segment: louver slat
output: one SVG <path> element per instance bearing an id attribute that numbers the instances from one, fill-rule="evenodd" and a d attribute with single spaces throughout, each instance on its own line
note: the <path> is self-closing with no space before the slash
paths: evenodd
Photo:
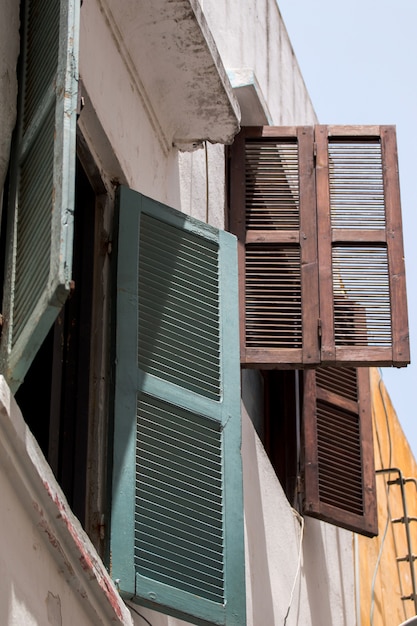
<path id="1" fill-rule="evenodd" d="M 137 521 L 135 532 L 135 563 L 138 572 L 146 576 L 152 572 L 155 579 L 163 583 L 174 584 L 184 590 L 218 602 L 224 602 L 223 542 L 223 498 L 221 477 L 222 447 L 220 425 L 209 421 L 197 421 L 194 415 L 145 397 L 139 397 L 137 424 L 137 466 L 135 514 Z M 163 504 L 166 523 L 162 529 L 152 515 L 148 518 L 147 523 L 141 526 L 142 510 L 152 511 L 158 501 Z M 190 539 L 192 524 L 187 524 L 187 531 L 177 524 L 177 516 L 195 522 L 194 536 Z M 195 451 L 195 442 L 199 440 L 200 430 L 205 438 L 212 440 Z M 158 471 L 157 475 L 151 463 L 158 456 Z M 143 424 L 144 416 L 150 416 L 150 423 Z M 197 533 L 200 526 L 205 529 L 205 535 Z M 192 438 L 186 431 L 192 432 Z"/>
<path id="2" fill-rule="evenodd" d="M 132 601 L 195 623 L 239 626 L 245 624 L 242 482 L 240 451 L 240 398 L 237 317 L 237 266 L 235 238 L 125 188 L 119 190 L 120 217 L 118 253 L 114 459 L 111 544 L 113 577 L 120 579 L 121 593 Z"/>
<path id="3" fill-rule="evenodd" d="M 71 278 L 75 173 L 75 141 L 78 76 L 77 60 L 78 54 L 79 2 L 72 0 L 27 0 L 24 4 L 21 63 L 22 71 L 19 80 L 19 100 L 17 130 L 12 153 L 8 214 L 7 253 L 7 268 L 3 307 L 4 324 L 1 342 L 1 369 L 13 391 L 17 390 L 33 358 L 67 297 Z"/>
<path id="4" fill-rule="evenodd" d="M 138 362 L 140 369 L 213 399 L 220 399 L 220 365 L 219 356 L 220 346 L 219 323 L 219 275 L 217 245 L 204 241 L 191 233 L 184 233 L 145 214 L 142 216 L 139 261 L 142 270 L 139 279 L 139 325 Z"/>
<path id="5" fill-rule="evenodd" d="M 316 128 L 317 152 L 317 174 L 320 286 L 320 308 L 322 323 L 322 363 L 345 363 L 353 365 L 406 365 L 409 361 L 408 328 L 398 175 L 394 127 L 330 127 L 320 126 Z"/>
<path id="6" fill-rule="evenodd" d="M 230 230 L 239 238 L 240 321 L 241 329 L 241 361 L 244 366 L 266 368 L 319 363 L 317 330 L 318 320 L 318 295 L 317 250 L 313 164 L 313 128 L 243 128 L 232 146 Z"/>
<path id="7" fill-rule="evenodd" d="M 377 534 L 375 487 L 369 378 L 368 369 L 321 367 L 316 370 L 309 370 L 304 373 L 304 402 L 303 413 L 305 448 L 305 494 L 304 513 L 368 536 Z"/>

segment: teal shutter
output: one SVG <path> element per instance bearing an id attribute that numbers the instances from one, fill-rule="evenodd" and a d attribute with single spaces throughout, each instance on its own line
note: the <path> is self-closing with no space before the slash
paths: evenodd
<path id="1" fill-rule="evenodd" d="M 199 624 L 245 625 L 245 616 L 242 480 L 240 449 L 241 442 L 236 239 L 229 234 L 197 221 L 123 187 L 120 192 L 117 288 L 116 373 L 111 539 L 111 570 L 124 596 L 156 610 Z"/>
<path id="2" fill-rule="evenodd" d="M 1 368 L 13 390 L 17 389 L 44 338 L 68 295 L 71 276 L 75 171 L 75 133 L 78 77 L 77 59 L 78 53 L 79 0 L 25 0 L 23 18 L 18 120 L 12 157 L 8 215 L 7 248 L 7 269 L 2 313 L 4 321 L 1 345 Z"/>

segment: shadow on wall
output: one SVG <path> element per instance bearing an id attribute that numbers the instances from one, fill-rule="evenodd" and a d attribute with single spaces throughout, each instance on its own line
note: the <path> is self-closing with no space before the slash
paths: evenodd
<path id="1" fill-rule="evenodd" d="M 329 573 L 327 569 L 325 549 L 323 541 L 321 525 L 319 521 L 312 518 L 305 518 L 305 538 L 303 548 L 303 566 L 302 570 L 305 578 L 308 598 L 311 614 L 311 626 L 321 626 L 332 623 L 332 616 L 329 597 Z"/>
<path id="2" fill-rule="evenodd" d="M 242 406 L 242 448 L 246 539 L 246 556 L 247 620 L 248 626 L 276 625 L 271 584 L 272 577 L 269 569 L 268 550 L 264 523 L 261 490 L 261 480 L 259 474 L 259 465 L 257 461 L 256 442 L 256 435 L 252 424 Z"/>

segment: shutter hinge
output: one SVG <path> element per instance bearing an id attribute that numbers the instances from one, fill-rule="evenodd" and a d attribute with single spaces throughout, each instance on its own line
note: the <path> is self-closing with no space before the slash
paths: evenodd
<path id="1" fill-rule="evenodd" d="M 81 79 L 79 79 L 78 83 L 77 102 L 76 115 L 78 121 L 79 115 L 80 117 L 81 112 L 85 105 L 85 99 L 83 95 L 82 96 L 83 90 L 83 84 Z"/>
<path id="2" fill-rule="evenodd" d="M 101 541 L 105 541 L 104 540 L 106 536 L 106 529 L 105 518 L 104 514 L 101 514 L 100 519 L 100 521 L 98 525 L 98 531 L 99 537 Z"/>
<path id="3" fill-rule="evenodd" d="M 318 326 L 317 330 L 318 334 L 318 339 L 319 349 L 321 352 L 322 344 L 322 321 L 319 317 L 318 322 Z"/>
<path id="4" fill-rule="evenodd" d="M 313 151 L 314 159 L 316 159 L 317 155 L 317 143 L 315 142 L 313 142 Z"/>

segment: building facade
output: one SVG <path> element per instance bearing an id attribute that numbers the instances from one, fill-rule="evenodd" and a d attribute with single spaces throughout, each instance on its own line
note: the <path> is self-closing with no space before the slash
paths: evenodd
<path id="1" fill-rule="evenodd" d="M 382 413 L 369 391 L 370 365 L 405 365 L 409 360 L 395 141 L 392 127 L 320 127 L 275 0 L 257 2 L 177 0 L 171 1 L 60 0 L 1 0 L 3 19 L 0 43 L 0 181 L 3 191 L 1 238 L 2 272 L 1 402 L 1 543 L 0 622 L 6 624 L 190 624 L 263 625 L 366 624 L 365 589 L 369 579 L 357 550 L 372 550 L 378 529 L 371 407 Z M 330 205 L 337 206 L 337 225 L 330 220 Z M 346 195 L 354 210 L 345 213 Z"/>

